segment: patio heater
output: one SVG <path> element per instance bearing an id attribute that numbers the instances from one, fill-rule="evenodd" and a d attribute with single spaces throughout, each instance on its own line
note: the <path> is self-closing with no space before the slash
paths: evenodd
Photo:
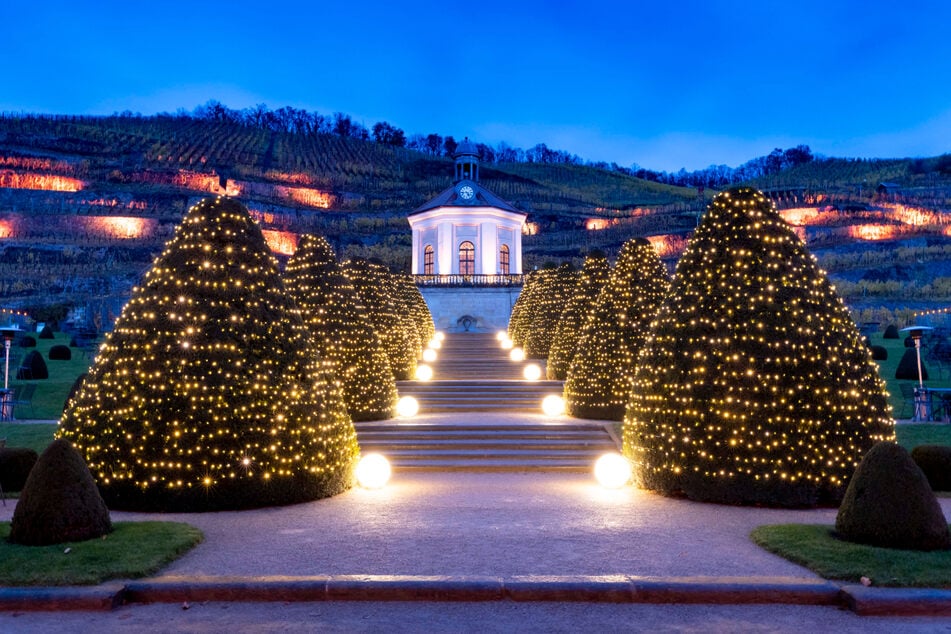
<path id="1" fill-rule="evenodd" d="M 0 328 L 0 333 L 4 339 L 5 359 L 4 390 L 8 389 L 9 359 L 11 345 L 16 335 L 21 329 L 15 325 L 8 325 Z"/>
<path id="2" fill-rule="evenodd" d="M 18 326 L 11 324 L 0 328 L 0 333 L 4 339 L 5 359 L 4 387 L 0 394 L 0 420 L 8 421 L 13 419 L 13 391 L 8 388 L 9 361 L 11 345 L 16 335 L 20 330 Z"/>
<path id="3" fill-rule="evenodd" d="M 912 338 L 916 352 L 919 385 L 916 389 L 914 420 L 919 421 L 926 421 L 930 419 L 931 415 L 930 401 L 923 383 L 923 377 L 921 361 L 921 340 L 926 331 L 934 330 L 932 327 L 924 326 L 911 326 L 902 329 L 898 332 L 905 332 Z"/>

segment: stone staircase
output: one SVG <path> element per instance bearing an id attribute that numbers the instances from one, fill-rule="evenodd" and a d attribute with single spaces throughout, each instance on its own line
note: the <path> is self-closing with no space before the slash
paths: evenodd
<path id="1" fill-rule="evenodd" d="M 493 333 L 453 333 L 447 335 L 433 364 L 434 379 L 430 381 L 404 381 L 397 383 L 400 396 L 412 395 L 420 402 L 420 418 L 355 423 L 362 453 L 378 452 L 386 455 L 396 470 L 463 471 L 589 471 L 597 457 L 606 452 L 618 450 L 617 441 L 602 423 L 561 418 L 547 418 L 541 411 L 541 400 L 548 394 L 562 395 L 563 383 L 559 381 L 526 381 L 521 374 L 525 364 L 537 363 L 545 373 L 544 362 L 513 362 L 499 344 Z"/>

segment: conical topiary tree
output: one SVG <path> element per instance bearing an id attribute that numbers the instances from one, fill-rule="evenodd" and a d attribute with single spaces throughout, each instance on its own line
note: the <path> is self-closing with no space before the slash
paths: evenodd
<path id="1" fill-rule="evenodd" d="M 921 550 L 951 549 L 951 534 L 942 510 L 926 476 L 905 449 L 896 443 L 883 442 L 874 446 L 863 458 L 848 486 L 837 515 L 835 527 L 839 536 L 846 540 L 886 548 Z"/>
<path id="2" fill-rule="evenodd" d="M 348 411 L 353 420 L 360 421 L 390 418 L 394 415 L 397 396 L 396 384 L 383 346 L 358 298 L 352 283 L 337 263 L 331 247 L 323 237 L 305 235 L 300 238 L 297 250 L 287 264 L 284 275 L 288 291 L 297 304 L 315 340 L 317 352 L 320 356 L 333 362 L 336 377 L 342 384 Z"/>
<path id="3" fill-rule="evenodd" d="M 883 381 L 848 312 L 817 263 L 763 195 L 751 188 L 735 188 L 719 194 L 711 203 L 679 263 L 671 287 L 637 363 L 631 401 L 624 421 L 624 446 L 635 465 L 635 478 L 646 488 L 706 501 L 792 506 L 800 506 L 839 500 L 860 458 L 876 442 L 894 438 L 893 423 Z"/>
<path id="4" fill-rule="evenodd" d="M 411 332 L 407 329 L 405 321 L 393 296 L 393 285 L 390 279 L 390 274 L 383 265 L 357 258 L 344 263 L 344 271 L 352 281 L 358 297 L 383 344 L 393 373 L 396 380 L 408 380 L 414 378 L 418 353 Z"/>
<path id="5" fill-rule="evenodd" d="M 523 348 L 526 334 L 530 325 L 531 316 L 537 296 L 538 289 L 542 287 L 544 278 L 553 267 L 545 268 L 539 271 L 533 271 L 526 277 L 523 287 L 512 309 L 506 333 L 514 344 Z"/>
<path id="6" fill-rule="evenodd" d="M 895 378 L 901 380 L 908 380 L 919 381 L 919 352 L 914 348 L 906 348 L 896 368 Z M 920 362 L 921 376 L 922 381 L 930 379 L 927 367 L 923 359 Z"/>
<path id="7" fill-rule="evenodd" d="M 338 385 L 316 352 L 295 304 L 285 291 L 276 262 L 246 208 L 235 200 L 206 198 L 191 209 L 124 308 L 78 393 L 63 414 L 60 433 L 82 452 L 109 506 L 126 509 L 192 511 L 231 509 L 299 502 L 335 494 L 351 486 L 353 464 L 358 452 L 355 433 Z"/>
<path id="8" fill-rule="evenodd" d="M 409 307 L 410 313 L 416 325 L 422 347 L 425 347 L 435 335 L 435 327 L 432 316 L 425 299 L 409 275 L 393 275 L 401 292 Z"/>
<path id="9" fill-rule="evenodd" d="M 608 281 L 588 315 L 577 346 L 577 352 L 569 369 L 565 386 L 566 409 L 569 415 L 582 418 L 622 420 L 631 390 L 636 357 L 648 335 L 650 323 L 660 306 L 669 286 L 670 277 L 651 244 L 643 238 L 636 238 L 626 242 L 622 248 Z"/>
<path id="10" fill-rule="evenodd" d="M 40 456 L 30 473 L 22 490 L 12 519 L 9 538 L 11 542 L 26 545 L 37 546 L 87 540 L 100 537 L 112 531 L 110 514 L 81 455 L 68 441 L 57 439 L 52 442 Z"/>
<path id="11" fill-rule="evenodd" d="M 577 343 L 588 314 L 610 273 L 610 267 L 603 252 L 595 251 L 588 255 L 568 301 L 556 325 L 553 338 L 546 365 L 547 377 L 551 380 L 562 380 L 566 378 L 569 366 L 577 350 Z"/>
<path id="12" fill-rule="evenodd" d="M 577 279 L 577 273 L 569 263 L 565 263 L 545 275 L 537 291 L 537 297 L 533 302 L 525 335 L 524 348 L 527 358 L 542 359 L 548 357 L 560 316 L 574 289 Z"/>

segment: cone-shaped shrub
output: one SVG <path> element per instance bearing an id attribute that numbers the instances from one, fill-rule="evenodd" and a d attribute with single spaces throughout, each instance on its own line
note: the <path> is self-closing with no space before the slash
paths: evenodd
<path id="1" fill-rule="evenodd" d="M 700 500 L 730 503 L 799 506 L 838 501 L 862 455 L 878 441 L 894 439 L 893 423 L 883 381 L 847 310 L 815 260 L 762 194 L 750 188 L 734 188 L 718 195 L 710 205 L 680 261 L 669 292 L 637 362 L 632 397 L 624 423 L 624 450 L 634 460 L 637 481 L 646 488 Z"/>
<path id="2" fill-rule="evenodd" d="M 81 455 L 68 441 L 58 439 L 53 441 L 40 456 L 30 473 L 21 493 L 12 519 L 9 540 L 14 543 L 36 546 L 88 540 L 102 536 L 112 531 L 112 527 L 109 512 Z"/>
<path id="3" fill-rule="evenodd" d="M 55 335 L 52 327 L 48 325 L 44 325 L 38 336 L 39 339 L 54 339 Z"/>
<path id="4" fill-rule="evenodd" d="M 535 359 L 547 358 L 554 339 L 555 331 L 562 312 L 573 292 L 578 275 L 567 262 L 545 275 L 537 292 L 538 298 L 534 300 L 526 330 L 524 348 L 527 357 Z"/>
<path id="5" fill-rule="evenodd" d="M 340 392 L 325 362 L 316 353 L 296 305 L 285 291 L 276 262 L 246 208 L 235 200 L 207 199 L 192 207 L 123 310 L 83 384 L 63 415 L 60 433 L 82 452 L 108 504 L 114 508 L 150 510 L 203 511 L 293 503 L 333 495 L 351 486 L 353 463 L 358 451 L 355 433 Z"/>
<path id="6" fill-rule="evenodd" d="M 547 375 L 550 380 L 565 380 L 570 364 L 577 350 L 577 345 L 587 317 L 593 306 L 610 273 L 610 269 L 605 255 L 598 251 L 589 254 L 579 275 L 569 300 L 565 306 L 556 327 L 546 366 Z"/>
<path id="7" fill-rule="evenodd" d="M 16 376 L 16 380 L 35 380 L 46 379 L 49 377 L 48 368 L 42 356 L 39 351 L 33 350 L 26 355 L 17 371 Z"/>
<path id="8" fill-rule="evenodd" d="M 4 493 L 22 490 L 29 475 L 38 458 L 37 452 L 31 448 L 19 447 L 1 447 L 0 452 L 0 486 Z"/>
<path id="9" fill-rule="evenodd" d="M 37 341 L 35 337 L 28 335 L 24 335 L 19 341 L 20 347 L 27 348 L 33 348 L 37 346 Z"/>
<path id="10" fill-rule="evenodd" d="M 884 339 L 900 339 L 899 330 L 895 324 L 890 324 L 885 330 L 883 336 Z"/>
<path id="11" fill-rule="evenodd" d="M 657 312 L 669 286 L 670 277 L 651 244 L 643 238 L 635 238 L 625 243 L 608 280 L 587 318 L 577 346 L 578 350 L 569 369 L 565 389 L 567 413 L 573 417 L 615 420 L 622 420 L 630 395 L 636 358 L 648 335 L 650 323 Z"/>
<path id="12" fill-rule="evenodd" d="M 912 380 L 919 381 L 918 366 L 918 353 L 915 348 L 906 348 L 902 356 L 896 369 L 895 378 L 901 380 Z M 921 380 L 929 380 L 929 372 L 923 359 L 921 362 Z"/>
<path id="13" fill-rule="evenodd" d="M 416 326 L 422 348 L 424 348 L 435 335 L 435 328 L 431 313 L 422 294 L 410 276 L 404 275 L 394 275 L 394 278 L 401 293 L 409 307 L 410 313 Z"/>
<path id="14" fill-rule="evenodd" d="M 882 442 L 872 448 L 861 462 L 850 482 L 838 512 L 835 527 L 839 537 L 845 540 L 887 548 L 923 550 L 951 549 L 951 537 L 946 519 L 925 475 L 904 448 L 892 442 Z"/>
<path id="15" fill-rule="evenodd" d="M 71 349 L 66 345 L 58 344 L 53 346 L 49 349 L 48 356 L 50 360 L 71 360 Z"/>
<path id="16" fill-rule="evenodd" d="M 412 306 L 412 302 L 398 276 L 387 271 L 387 281 L 389 285 L 389 293 L 400 320 L 402 330 L 414 357 L 414 373 L 416 360 L 418 360 L 422 352 L 424 342 L 420 331 L 421 323 L 417 319 Z"/>
<path id="17" fill-rule="evenodd" d="M 951 491 L 951 447 L 939 445 L 920 445 L 913 448 L 910 455 L 914 461 L 927 478 L 932 491 Z"/>
<path id="18" fill-rule="evenodd" d="M 396 385 L 383 346 L 358 298 L 352 283 L 336 262 L 332 249 L 323 237 L 305 235 L 300 238 L 297 250 L 286 266 L 284 275 L 288 291 L 296 302 L 314 338 L 318 354 L 334 363 L 335 375 L 342 384 L 348 411 L 352 419 L 360 421 L 390 418 L 394 415 L 397 396 Z"/>
<path id="19" fill-rule="evenodd" d="M 533 271 L 527 277 L 520 293 L 514 305 L 507 329 L 509 337 L 515 346 L 524 347 L 525 339 L 537 301 L 538 291 L 544 284 L 544 279 L 552 269 L 546 269 L 539 271 Z"/>
<path id="20" fill-rule="evenodd" d="M 385 351 L 389 360 L 391 369 L 396 380 L 408 380 L 414 377 L 418 353 L 411 333 L 407 328 L 398 304 L 393 295 L 393 285 L 390 279 L 390 273 L 381 265 L 362 259 L 354 259 L 344 263 L 344 271 L 352 281 L 360 302 L 365 308 L 368 316 L 382 342 Z"/>

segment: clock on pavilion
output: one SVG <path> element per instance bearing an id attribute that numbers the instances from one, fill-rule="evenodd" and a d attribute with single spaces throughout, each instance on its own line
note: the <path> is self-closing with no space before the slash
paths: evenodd
<path id="1" fill-rule="evenodd" d="M 528 216 L 480 184 L 477 146 L 466 138 L 455 148 L 455 183 L 409 214 L 408 219 L 412 232 L 412 273 L 429 306 L 438 327 L 453 329 L 463 322 L 476 329 L 505 327 L 522 284 L 522 229 Z"/>

